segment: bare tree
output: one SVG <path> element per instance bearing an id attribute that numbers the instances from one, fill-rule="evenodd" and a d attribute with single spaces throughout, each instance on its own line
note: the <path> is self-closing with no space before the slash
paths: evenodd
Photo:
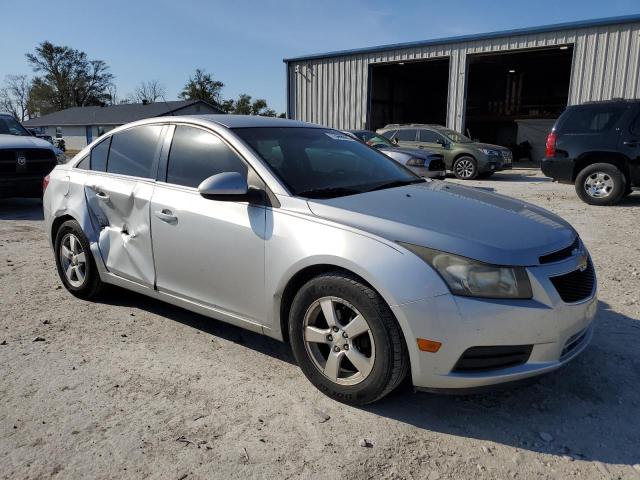
<path id="1" fill-rule="evenodd" d="M 0 110 L 4 110 L 10 113 L 21 122 L 31 118 L 34 112 L 30 111 L 30 94 L 32 83 L 26 75 L 7 75 L 3 86 L 0 90 Z"/>
<path id="2" fill-rule="evenodd" d="M 158 80 L 142 81 L 136 88 L 132 96 L 133 100 L 141 103 L 145 102 L 152 103 L 164 97 L 166 93 L 165 87 L 160 84 Z"/>
<path id="3" fill-rule="evenodd" d="M 115 84 L 110 84 L 106 89 L 106 94 L 107 92 L 109 99 L 108 97 L 107 104 L 110 105 L 117 105 L 118 101 L 117 88 Z"/>

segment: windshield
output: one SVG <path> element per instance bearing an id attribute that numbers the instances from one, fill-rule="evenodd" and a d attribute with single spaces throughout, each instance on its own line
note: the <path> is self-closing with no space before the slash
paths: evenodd
<path id="1" fill-rule="evenodd" d="M 365 131 L 352 132 L 361 140 L 370 146 L 377 146 L 394 147 L 396 146 L 386 138 L 373 132 Z"/>
<path id="2" fill-rule="evenodd" d="M 27 130 L 16 120 L 12 117 L 3 115 L 4 116 L 0 116 L 0 134 L 14 135 L 17 136 L 31 136 Z"/>
<path id="3" fill-rule="evenodd" d="M 452 130 L 446 129 L 441 129 L 443 130 L 438 130 L 445 135 L 452 141 L 455 143 L 472 143 L 472 140 L 460 133 Z"/>
<path id="4" fill-rule="evenodd" d="M 333 130 L 317 128 L 286 127 L 282 128 L 275 128 L 239 128 L 234 130 L 270 167 L 274 173 L 294 195 L 310 198 L 326 198 L 361 193 L 367 191 L 425 181 L 388 157 L 370 148 L 346 134 Z"/>

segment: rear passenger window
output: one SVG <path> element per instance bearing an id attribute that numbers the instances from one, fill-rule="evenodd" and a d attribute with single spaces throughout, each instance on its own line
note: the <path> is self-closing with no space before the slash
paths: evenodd
<path id="1" fill-rule="evenodd" d="M 626 109 L 626 104 L 623 103 L 619 104 L 586 105 L 574 108 L 567 112 L 567 117 L 559 128 L 560 133 L 573 134 L 599 133 L 610 130 L 618 121 Z"/>
<path id="2" fill-rule="evenodd" d="M 75 168 L 86 170 L 90 170 L 90 155 L 86 155 L 81 161 L 76 164 Z"/>
<path id="3" fill-rule="evenodd" d="M 111 139 L 107 138 L 91 149 L 90 158 L 90 169 L 96 171 L 106 171 L 107 161 L 109 151 L 109 147 Z"/>
<path id="4" fill-rule="evenodd" d="M 416 141 L 416 135 L 417 131 L 414 129 L 410 129 L 408 130 L 399 130 L 396 136 L 396 138 L 400 141 Z"/>
<path id="5" fill-rule="evenodd" d="M 433 131 L 424 129 L 423 130 L 419 130 L 419 139 L 421 142 L 430 143 L 438 143 L 439 140 L 442 140 L 442 137 L 437 133 Z"/>
<path id="6" fill-rule="evenodd" d="M 152 170 L 159 138 L 163 127 L 162 125 L 144 125 L 146 126 L 134 127 L 113 135 L 108 158 L 107 172 L 146 178 L 155 178 L 155 174 Z"/>
<path id="7" fill-rule="evenodd" d="M 203 180 L 213 175 L 224 172 L 238 172 L 246 175 L 248 170 L 244 161 L 217 136 L 198 128 L 183 126 L 177 126 L 174 134 L 170 151 L 167 169 L 167 182 L 174 184 L 196 188 Z"/>

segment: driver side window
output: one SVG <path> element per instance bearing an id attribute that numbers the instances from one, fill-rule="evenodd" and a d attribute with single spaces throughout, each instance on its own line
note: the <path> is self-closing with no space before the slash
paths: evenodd
<path id="1" fill-rule="evenodd" d="M 169 154 L 167 169 L 167 183 L 196 188 L 204 180 L 213 175 L 224 172 L 237 172 L 246 176 L 248 172 L 247 166 L 240 156 L 223 142 L 218 136 L 199 128 L 178 125 L 175 130 Z"/>

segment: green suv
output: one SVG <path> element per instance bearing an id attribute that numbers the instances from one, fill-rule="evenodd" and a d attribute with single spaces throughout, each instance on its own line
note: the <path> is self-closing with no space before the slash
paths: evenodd
<path id="1" fill-rule="evenodd" d="M 491 176 L 494 172 L 512 168 L 512 152 L 506 147 L 476 142 L 457 132 L 438 125 L 416 124 L 390 124 L 376 131 L 397 145 L 409 148 L 424 148 L 443 154 L 446 168 L 454 173 L 457 178 L 467 180 L 478 178 L 486 178 Z"/>

